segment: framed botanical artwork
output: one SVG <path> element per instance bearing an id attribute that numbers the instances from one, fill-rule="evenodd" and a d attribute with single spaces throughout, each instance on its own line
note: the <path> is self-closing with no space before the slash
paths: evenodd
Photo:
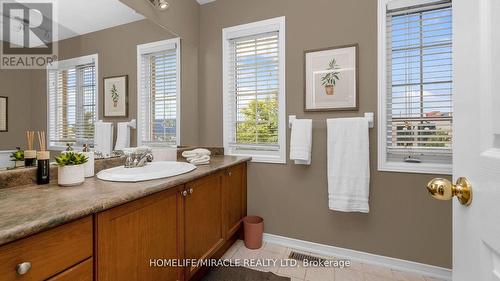
<path id="1" fill-rule="evenodd" d="M 8 97 L 2 96 L 0 96 L 0 132 L 7 132 L 8 130 Z"/>
<path id="2" fill-rule="evenodd" d="M 304 111 L 323 111 L 346 110 L 358 110 L 358 44 L 341 46 L 315 50 L 308 50 L 304 52 L 305 78 L 305 88 Z"/>
<path id="3" fill-rule="evenodd" d="M 128 117 L 128 75 L 121 75 L 123 76 L 106 77 L 103 79 L 104 95 L 104 117 Z"/>

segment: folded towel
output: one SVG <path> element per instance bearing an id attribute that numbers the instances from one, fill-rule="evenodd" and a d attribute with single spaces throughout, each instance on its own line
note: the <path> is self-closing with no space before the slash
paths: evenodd
<path id="1" fill-rule="evenodd" d="M 129 126 L 130 122 L 119 122 L 117 125 L 117 137 L 115 145 L 115 150 L 122 150 L 125 148 L 130 147 L 130 128 Z"/>
<path id="2" fill-rule="evenodd" d="M 368 123 L 365 118 L 340 118 L 338 119 L 328 119 L 327 124 L 328 130 L 327 134 L 328 176 L 329 208 L 333 210 L 347 212 L 358 212 L 369 213 L 369 184 L 370 178 L 369 155 Z"/>
<path id="3" fill-rule="evenodd" d="M 192 157 L 210 156 L 211 152 L 209 150 L 201 148 L 198 148 L 193 150 L 188 151 L 184 151 L 182 154 L 182 156 L 186 158 L 191 157 Z"/>
<path id="4" fill-rule="evenodd" d="M 292 124 L 291 138 L 290 145 L 290 159 L 295 160 L 295 164 L 306 165 L 310 165 L 311 163 L 312 134 L 312 119 L 295 119 Z"/>
<path id="5" fill-rule="evenodd" d="M 207 155 L 203 155 L 205 156 L 191 158 L 187 158 L 187 161 L 190 163 L 194 165 L 200 165 L 209 164 L 211 157 Z"/>
<path id="6" fill-rule="evenodd" d="M 186 158 L 187 161 L 200 160 L 210 160 L 211 158 L 211 157 L 207 155 L 202 155 L 204 156 L 198 156 L 190 157 Z"/>

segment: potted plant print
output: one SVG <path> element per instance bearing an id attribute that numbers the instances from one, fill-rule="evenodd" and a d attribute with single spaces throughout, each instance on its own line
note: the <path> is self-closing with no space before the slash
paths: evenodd
<path id="1" fill-rule="evenodd" d="M 119 96 L 118 91 L 114 83 L 111 90 L 111 97 L 113 101 L 113 106 L 116 107 L 117 107 L 118 102 L 119 100 Z"/>
<path id="2" fill-rule="evenodd" d="M 322 84 L 325 88 L 326 95 L 334 95 L 334 88 L 336 84 L 337 81 L 340 80 L 339 76 L 340 72 L 337 70 L 341 67 L 336 63 L 336 59 L 334 58 L 329 62 L 329 66 L 326 70 L 330 71 L 321 77 Z"/>
<path id="3" fill-rule="evenodd" d="M 85 179 L 85 172 L 84 165 L 89 159 L 82 153 L 72 151 L 68 151 L 62 153 L 57 157 L 55 159 L 58 166 L 58 184 L 61 186 L 74 186 L 79 185 L 83 183 Z"/>

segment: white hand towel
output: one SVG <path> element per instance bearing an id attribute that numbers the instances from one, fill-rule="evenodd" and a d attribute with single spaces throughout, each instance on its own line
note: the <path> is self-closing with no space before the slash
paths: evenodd
<path id="1" fill-rule="evenodd" d="M 97 121 L 95 122 L 94 143 L 94 149 L 96 152 L 100 152 L 107 156 L 111 155 L 113 144 L 113 124 L 108 122 Z"/>
<path id="2" fill-rule="evenodd" d="M 290 159 L 295 160 L 295 164 L 306 165 L 311 165 L 312 136 L 312 119 L 295 119 L 292 124 L 291 138 L 290 151 Z"/>
<path id="3" fill-rule="evenodd" d="M 339 118 L 339 119 L 327 119 L 328 134 L 327 132 L 328 176 L 329 208 L 333 210 L 347 212 L 356 212 L 369 213 L 369 184 L 370 178 L 369 155 L 368 121 L 364 118 Z"/>
<path id="4" fill-rule="evenodd" d="M 186 158 L 187 161 L 201 160 L 210 160 L 211 158 L 211 157 L 207 155 L 203 155 L 201 156 L 195 156 Z"/>
<path id="5" fill-rule="evenodd" d="M 188 162 L 194 165 L 200 165 L 209 164 L 210 158 L 210 156 L 206 155 L 204 155 L 204 156 L 192 158 L 187 158 Z"/>
<path id="6" fill-rule="evenodd" d="M 119 122 L 117 125 L 117 137 L 115 145 L 115 150 L 122 150 L 126 148 L 130 147 L 130 128 L 129 126 L 130 122 Z"/>
<path id="7" fill-rule="evenodd" d="M 196 157 L 205 156 L 210 156 L 211 154 L 211 152 L 209 150 L 201 148 L 199 148 L 192 150 L 188 151 L 184 151 L 182 154 L 182 156 L 186 158 L 191 157 Z"/>

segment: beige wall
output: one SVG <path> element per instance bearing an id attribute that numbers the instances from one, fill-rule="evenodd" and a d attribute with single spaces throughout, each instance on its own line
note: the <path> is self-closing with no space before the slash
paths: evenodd
<path id="1" fill-rule="evenodd" d="M 218 0 L 214 3 L 202 6 L 200 13 L 199 86 L 200 119 L 200 140 L 202 145 L 222 145 L 222 63 L 221 34 L 222 28 L 279 16 L 286 16 L 286 78 L 287 114 L 295 114 L 299 117 L 323 121 L 327 118 L 353 116 L 360 116 L 365 112 L 377 112 L 377 0 Z M 370 214 L 360 214 L 333 212 L 328 210 L 326 166 L 326 124 L 322 122 L 314 124 L 313 135 L 313 160 L 311 166 L 260 164 L 253 163 L 249 165 L 248 184 L 248 213 L 263 216 L 266 224 L 266 232 L 279 235 L 445 267 L 451 267 L 451 202 L 438 202 L 427 195 L 424 186 L 433 175 L 378 172 L 376 167 L 377 159 L 377 142 L 376 129 L 370 130 L 371 172 Z M 303 113 L 303 50 L 342 45 L 359 42 L 359 80 L 360 112 Z"/>
<path id="2" fill-rule="evenodd" d="M 59 43 L 59 56 L 61 60 L 87 55 L 98 54 L 99 110 L 99 119 L 115 122 L 137 118 L 137 45 L 176 37 L 147 19 L 136 22 L 103 30 L 64 40 Z M 190 44 L 185 44 L 182 39 L 181 44 L 181 132 L 181 143 L 186 144 L 196 144 L 198 140 L 197 117 L 197 70 L 197 48 Z M 129 118 L 103 118 L 103 77 L 123 75 L 129 75 Z M 31 121 L 34 127 L 41 129 L 46 127 L 46 76 L 44 71 L 37 71 L 32 81 L 36 86 L 33 92 L 33 103 L 41 106 L 34 108 Z M 133 129 L 131 145 L 136 145 L 136 135 Z"/>
<path id="3" fill-rule="evenodd" d="M 0 96 L 8 96 L 8 132 L 0 132 L 0 150 L 14 150 L 16 146 L 26 146 L 26 141 L 25 132 L 31 128 L 31 107 L 32 105 L 30 100 L 31 86 L 31 71 L 27 70 L 0 70 Z"/>

